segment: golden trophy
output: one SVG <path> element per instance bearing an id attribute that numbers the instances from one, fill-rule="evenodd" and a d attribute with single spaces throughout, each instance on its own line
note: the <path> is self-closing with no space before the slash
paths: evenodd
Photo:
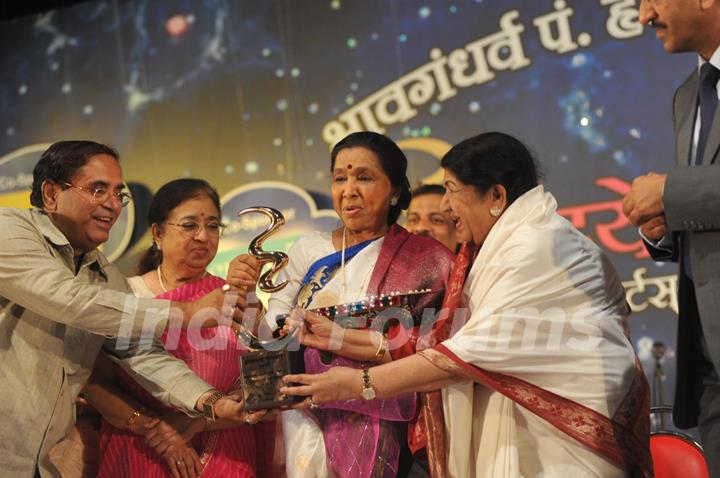
<path id="1" fill-rule="evenodd" d="M 288 374 L 304 373 L 303 350 L 295 340 L 290 337 L 275 340 L 263 341 L 246 329 L 242 328 L 236 334 L 250 351 L 240 356 L 241 381 L 246 410 L 256 410 L 274 408 L 289 405 L 303 399 L 301 397 L 283 395 L 279 390 L 282 377 Z M 239 216 L 252 213 L 263 213 L 271 220 L 269 226 L 251 241 L 248 247 L 249 254 L 255 257 L 262 266 L 270 263 L 270 268 L 261 274 L 257 284 L 260 290 L 269 293 L 277 292 L 287 285 L 287 280 L 277 284 L 273 282 L 276 275 L 288 264 L 288 255 L 279 251 L 263 251 L 262 246 L 263 242 L 280 228 L 286 222 L 283 216 L 278 210 L 268 207 L 257 206 L 247 208 L 239 212 Z"/>
<path id="2" fill-rule="evenodd" d="M 263 213 L 270 219 L 270 223 L 266 230 L 254 238 L 250 243 L 248 247 L 249 254 L 255 257 L 261 265 L 270 263 L 271 267 L 265 272 L 261 274 L 258 283 L 259 288 L 263 291 L 269 293 L 277 292 L 282 289 L 287 285 L 287 280 L 281 283 L 276 285 L 272 283 L 272 278 L 284 268 L 288 262 L 288 257 L 284 252 L 278 251 L 264 251 L 262 248 L 262 243 L 279 229 L 285 222 L 284 217 L 280 211 L 269 207 L 256 206 L 244 209 L 237 214 L 239 216 L 251 213 Z"/>

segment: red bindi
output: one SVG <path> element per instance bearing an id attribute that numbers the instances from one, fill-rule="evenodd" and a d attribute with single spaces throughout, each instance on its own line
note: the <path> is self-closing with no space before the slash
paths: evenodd
<path id="1" fill-rule="evenodd" d="M 352 168 L 352 164 L 348 164 L 347 167 L 348 170 L 351 170 Z"/>

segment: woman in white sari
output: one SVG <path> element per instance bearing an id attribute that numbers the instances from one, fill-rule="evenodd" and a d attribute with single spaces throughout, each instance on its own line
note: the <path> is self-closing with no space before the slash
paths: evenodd
<path id="1" fill-rule="evenodd" d="M 598 247 L 556 213 L 556 200 L 539 185 L 535 163 L 525 147 L 513 137 L 500 133 L 487 133 L 469 139 L 452 148 L 443 159 L 446 193 L 444 201 L 457 225 L 458 238 L 480 247 L 460 294 L 453 293 L 455 284 L 450 282 L 444 304 L 454 314 L 453 335 L 432 348 L 406 358 L 362 371 L 336 368 L 319 375 L 286 376 L 286 381 L 303 385 L 282 388 L 284 392 L 310 396 L 315 403 L 360 398 L 362 390 L 372 388 L 378 397 L 442 388 L 447 447 L 447 473 L 454 477 L 599 477 L 650 476 L 648 388 L 627 335 L 628 308 L 620 278 Z"/>

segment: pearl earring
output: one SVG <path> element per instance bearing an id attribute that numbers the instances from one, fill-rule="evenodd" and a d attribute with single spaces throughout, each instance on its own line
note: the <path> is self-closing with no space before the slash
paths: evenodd
<path id="1" fill-rule="evenodd" d="M 396 206 L 398 202 L 398 198 L 396 197 L 392 197 L 390 201 L 390 205 L 392 206 Z"/>
<path id="2" fill-rule="evenodd" d="M 494 217 L 497 217 L 501 215 L 502 209 L 501 207 L 492 207 L 490 210 L 490 214 Z"/>

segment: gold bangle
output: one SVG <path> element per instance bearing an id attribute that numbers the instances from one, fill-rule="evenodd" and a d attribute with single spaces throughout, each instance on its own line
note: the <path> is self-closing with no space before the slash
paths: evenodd
<path id="1" fill-rule="evenodd" d="M 374 356 L 374 361 L 381 361 L 387 351 L 388 347 L 388 341 L 384 334 L 378 331 L 374 331 L 380 336 L 380 342 L 377 350 Z"/>
<path id="2" fill-rule="evenodd" d="M 262 322 L 265 317 L 267 311 L 266 310 L 264 305 L 260 300 L 259 303 L 259 307 L 255 310 L 257 310 L 255 321 L 256 319 L 256 323 Z"/>
<path id="3" fill-rule="evenodd" d="M 131 428 L 134 424 L 138 417 L 140 417 L 141 413 L 142 413 L 140 409 L 136 410 L 134 410 L 130 417 L 126 420 L 127 427 L 130 431 Z"/>

